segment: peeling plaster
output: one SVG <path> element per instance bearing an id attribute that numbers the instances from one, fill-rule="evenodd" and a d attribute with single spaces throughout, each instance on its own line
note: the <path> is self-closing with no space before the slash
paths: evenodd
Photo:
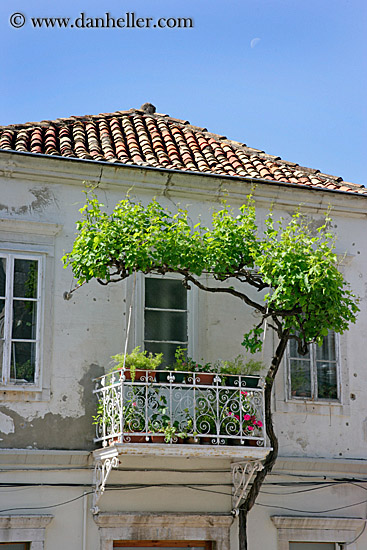
<path id="1" fill-rule="evenodd" d="M 9 416 L 1 412 L 0 413 L 0 432 L 4 434 L 7 434 L 14 433 L 15 430 L 14 423 L 13 419 Z"/>
<path id="2" fill-rule="evenodd" d="M 43 417 L 29 419 L 29 416 L 24 416 L 3 407 L 3 414 L 0 410 L 0 430 L 2 418 L 6 419 L 7 425 L 12 430 L 4 431 L 5 435 L 2 440 L 2 447 L 17 448 L 52 449 L 58 450 L 62 449 L 91 450 L 95 448 L 93 441 L 95 434 L 95 428 L 92 423 L 92 417 L 95 413 L 96 403 L 92 393 L 94 386 L 93 379 L 104 373 L 104 368 L 92 363 L 87 368 L 82 378 L 78 381 L 79 386 L 70 386 L 71 391 L 80 393 L 82 414 L 78 416 L 74 415 L 64 416 L 67 405 L 64 401 L 63 414 L 46 413 Z"/>
<path id="3" fill-rule="evenodd" d="M 301 437 L 300 437 L 296 439 L 296 443 L 301 446 L 302 450 L 305 451 L 307 446 L 308 446 L 308 441 Z"/>
<path id="4" fill-rule="evenodd" d="M 4 204 L 0 204 L 0 211 L 5 211 L 12 215 L 23 215 L 29 213 L 41 212 L 45 210 L 49 205 L 56 202 L 55 197 L 48 187 L 42 186 L 44 187 L 34 187 L 28 191 L 36 198 L 27 205 L 22 205 L 17 207 L 13 206 L 9 206 Z"/>

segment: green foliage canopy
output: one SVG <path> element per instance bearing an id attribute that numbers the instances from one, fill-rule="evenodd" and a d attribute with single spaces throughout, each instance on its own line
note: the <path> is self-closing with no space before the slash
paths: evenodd
<path id="1" fill-rule="evenodd" d="M 237 215 L 225 203 L 219 212 L 213 212 L 211 229 L 199 223 L 193 226 L 186 210 L 180 208 L 173 214 L 153 199 L 147 206 L 124 198 L 109 215 L 94 194 L 81 210 L 82 219 L 76 223 L 78 232 L 71 252 L 63 257 L 65 267 L 71 265 L 79 286 L 94 278 L 104 285 L 124 279 L 136 271 L 147 273 L 181 273 L 185 284 L 193 283 L 204 290 L 233 294 L 261 313 L 261 322 L 244 337 L 244 346 L 253 352 L 261 348 L 262 326 L 265 320 L 281 335 L 286 329 L 299 343 L 299 349 L 305 352 L 307 343 L 314 341 L 321 343 L 328 330 L 343 333 L 351 322 L 355 322 L 359 302 L 349 288 L 338 268 L 338 260 L 334 250 L 334 238 L 328 229 L 330 222 L 329 215 L 315 232 L 305 216 L 297 211 L 287 223 L 283 220 L 275 222 L 271 211 L 265 221 L 265 232 L 257 230 L 255 202 L 250 196 Z M 263 292 L 258 302 L 253 301 L 250 294 L 221 283 L 236 279 Z M 217 285 L 208 287 L 198 280 L 202 274 L 210 274 Z"/>

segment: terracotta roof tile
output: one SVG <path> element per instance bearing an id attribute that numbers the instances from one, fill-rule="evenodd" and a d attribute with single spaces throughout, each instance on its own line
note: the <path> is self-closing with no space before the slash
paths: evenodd
<path id="1" fill-rule="evenodd" d="M 267 155 L 261 150 L 249 147 L 243 143 L 229 140 L 225 136 L 211 133 L 205 128 L 192 125 L 186 120 L 174 118 L 168 115 L 149 112 L 142 108 L 88 116 L 74 116 L 48 121 L 36 122 L 0 127 L 0 150 L 15 151 L 91 160 L 175 170 L 180 171 L 258 179 L 298 185 L 318 189 L 332 189 L 350 193 L 367 195 L 367 189 L 362 185 L 345 182 L 339 177 L 322 173 L 318 170 L 300 166 L 295 163 L 283 160 L 279 156 Z"/>

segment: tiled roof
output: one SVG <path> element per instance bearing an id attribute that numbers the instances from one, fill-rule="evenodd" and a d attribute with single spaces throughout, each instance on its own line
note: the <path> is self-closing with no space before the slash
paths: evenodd
<path id="1" fill-rule="evenodd" d="M 141 108 L 89 116 L 75 116 L 48 121 L 0 127 L 0 149 L 81 159 L 85 159 L 130 165 L 144 166 L 181 171 L 259 179 L 317 188 L 343 191 L 367 195 L 367 190 L 364 186 L 343 181 L 342 178 L 322 173 L 318 170 L 302 167 L 295 163 L 285 161 L 278 157 L 266 154 L 262 151 L 209 132 L 204 128 L 193 126 L 188 121 L 172 118 L 167 115 L 155 113 L 155 108 L 148 103 Z"/>

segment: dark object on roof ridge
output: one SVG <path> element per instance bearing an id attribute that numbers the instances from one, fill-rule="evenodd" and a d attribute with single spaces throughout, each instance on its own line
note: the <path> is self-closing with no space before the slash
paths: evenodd
<path id="1" fill-rule="evenodd" d="M 148 102 L 146 103 L 145 103 L 139 108 L 146 114 L 154 114 L 156 111 L 156 107 L 152 104 Z"/>

